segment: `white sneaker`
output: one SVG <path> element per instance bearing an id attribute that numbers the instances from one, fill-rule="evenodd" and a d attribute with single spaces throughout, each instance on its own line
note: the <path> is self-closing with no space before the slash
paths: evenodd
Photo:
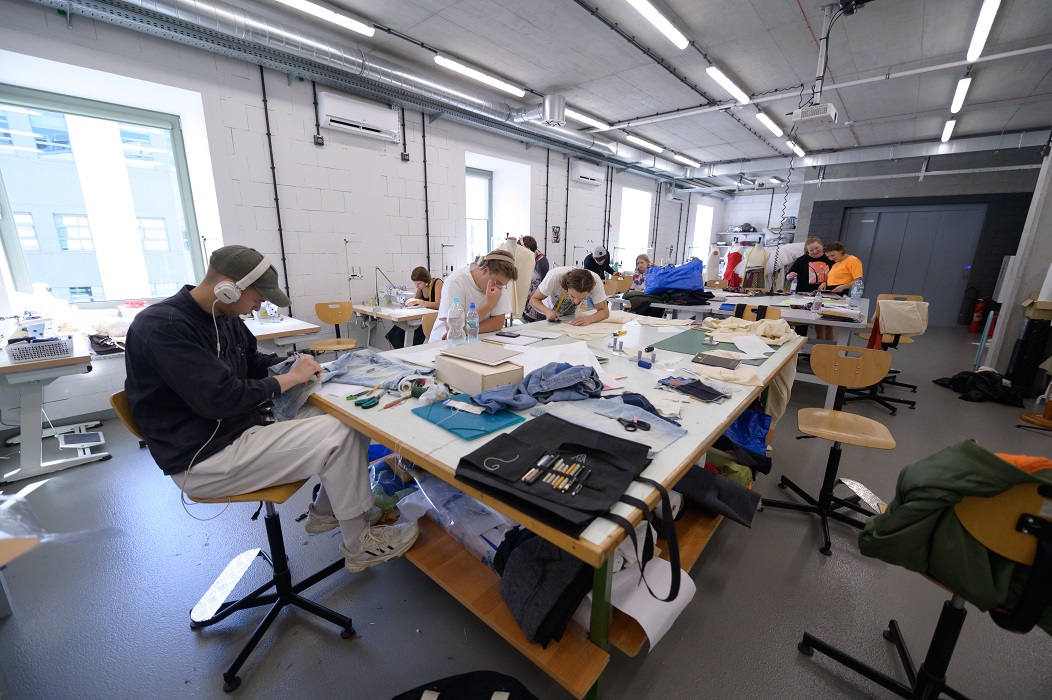
<path id="1" fill-rule="evenodd" d="M 316 511 L 312 503 L 310 504 L 307 511 L 308 515 L 305 525 L 306 532 L 313 534 L 318 534 L 330 531 L 339 527 L 339 522 L 333 514 L 322 514 Z M 369 526 L 373 525 L 380 520 L 383 515 L 383 511 L 378 506 L 372 506 L 366 514 L 366 519 Z"/>
<path id="2" fill-rule="evenodd" d="M 360 536 L 361 550 L 351 553 L 342 541 L 339 546 L 340 551 L 345 557 L 345 567 L 348 572 L 355 573 L 372 566 L 398 558 L 408 551 L 419 535 L 419 528 L 415 523 L 398 523 L 391 525 L 366 528 Z"/>

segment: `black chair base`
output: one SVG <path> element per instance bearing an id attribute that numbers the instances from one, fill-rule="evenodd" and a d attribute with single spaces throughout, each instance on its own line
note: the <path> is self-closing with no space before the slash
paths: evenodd
<path id="1" fill-rule="evenodd" d="M 340 637 L 347 640 L 355 634 L 351 618 L 339 614 L 304 597 L 300 593 L 344 568 L 344 562 L 342 558 L 299 583 L 293 584 L 284 545 L 279 516 L 272 503 L 267 502 L 265 521 L 271 557 L 267 560 L 275 571 L 271 580 L 240 599 L 223 603 L 214 615 L 206 620 L 189 622 L 191 629 L 200 629 L 216 624 L 236 612 L 266 605 L 271 606 L 249 640 L 223 674 L 223 691 L 230 692 L 236 690 L 241 682 L 238 672 L 283 608 L 292 605 L 335 624 L 341 628 Z M 273 588 L 274 592 L 268 593 Z"/>
<path id="2" fill-rule="evenodd" d="M 763 499 L 762 504 L 763 509 L 771 507 L 815 514 L 820 517 L 824 543 L 818 551 L 827 556 L 832 554 L 828 522 L 830 518 L 859 529 L 864 527 L 864 522 L 839 512 L 840 508 L 847 508 L 867 516 L 873 514 L 859 506 L 857 501 L 841 499 L 833 495 L 833 490 L 836 484 L 841 451 L 840 443 L 834 443 L 831 449 L 821 490 L 817 498 L 809 494 L 791 480 L 784 476 L 780 477 L 778 486 L 792 491 L 805 501 L 805 503 Z"/>
<path id="3" fill-rule="evenodd" d="M 895 398 L 882 395 L 884 385 L 891 383 L 887 379 L 880 383 L 861 389 L 856 389 L 848 390 L 849 396 L 845 396 L 844 403 L 855 401 L 874 401 L 890 411 L 892 416 L 896 415 L 897 409 L 893 404 L 900 404 L 908 406 L 911 409 L 915 409 L 917 401 L 904 399 Z M 899 386 L 911 386 L 913 385 L 895 384 Z"/>
<path id="4" fill-rule="evenodd" d="M 887 629 L 883 631 L 884 638 L 894 644 L 908 680 L 905 684 L 883 673 L 806 632 L 797 647 L 801 653 L 811 656 L 817 651 L 903 698 L 935 699 L 945 695 L 956 700 L 969 700 L 966 696 L 947 685 L 945 675 L 966 616 L 962 601 L 956 597 L 945 603 L 923 664 L 918 671 L 915 666 L 896 620 L 891 620 Z"/>

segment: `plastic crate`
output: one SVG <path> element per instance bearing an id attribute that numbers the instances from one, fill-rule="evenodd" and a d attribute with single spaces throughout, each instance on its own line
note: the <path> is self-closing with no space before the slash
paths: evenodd
<path id="1" fill-rule="evenodd" d="M 54 359 L 72 356 L 74 351 L 72 335 L 66 337 L 40 342 L 26 342 L 10 344 L 5 348 L 9 361 L 13 364 Z"/>

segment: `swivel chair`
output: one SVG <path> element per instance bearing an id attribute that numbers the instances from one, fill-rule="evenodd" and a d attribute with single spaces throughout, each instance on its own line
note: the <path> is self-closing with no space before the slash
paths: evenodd
<path id="1" fill-rule="evenodd" d="M 776 320 L 781 318 L 781 312 L 778 308 L 767 306 L 762 306 L 742 304 L 735 305 L 733 316 L 747 321 L 768 320 Z"/>
<path id="2" fill-rule="evenodd" d="M 329 303 L 317 303 L 315 307 L 317 316 L 322 323 L 331 324 L 335 329 L 335 338 L 316 341 L 309 347 L 311 354 L 317 354 L 325 352 L 333 352 L 338 355 L 340 351 L 353 350 L 356 346 L 356 340 L 341 338 L 340 325 L 350 320 L 354 313 L 352 302 L 331 302 Z"/>
<path id="3" fill-rule="evenodd" d="M 341 628 L 340 635 L 345 640 L 356 634 L 350 619 L 299 594 L 345 567 L 343 558 L 298 583 L 293 584 L 279 517 L 274 505 L 284 503 L 308 481 L 299 480 L 241 494 L 235 494 L 228 497 L 202 499 L 190 497 L 196 503 L 222 503 L 260 502 L 265 511 L 264 521 L 266 529 L 270 556 L 257 549 L 257 555 L 265 559 L 274 571 L 271 580 L 238 600 L 224 602 L 216 608 L 211 595 L 232 568 L 235 575 L 238 568 L 235 564 L 245 553 L 235 558 L 191 612 L 190 629 L 200 629 L 216 624 L 238 611 L 267 605 L 271 607 L 250 638 L 223 674 L 223 691 L 230 692 L 236 690 L 242 681 L 237 673 L 283 608 L 292 605 L 335 624 Z M 141 430 L 134 418 L 125 391 L 119 391 L 110 396 L 110 402 L 121 421 L 129 431 L 142 440 Z M 200 609 L 215 611 L 202 619 L 194 612 Z M 251 561 L 251 557 L 240 570 L 243 575 Z M 272 593 L 266 593 L 272 588 L 276 590 Z"/>
<path id="4" fill-rule="evenodd" d="M 1048 486 L 1030 483 L 1016 486 L 992 497 L 966 497 L 954 506 L 954 513 L 966 531 L 994 555 L 1031 567 L 1025 586 L 1012 609 L 994 609 L 989 611 L 996 625 L 1010 631 L 1021 633 L 1030 631 L 1052 601 L 1052 521 L 1042 512 L 1042 505 L 1052 498 L 1052 490 Z M 812 657 L 816 650 L 903 698 L 937 698 L 944 694 L 956 700 L 969 700 L 965 695 L 947 685 L 946 673 L 967 614 L 962 596 L 951 590 L 952 598 L 945 602 L 923 662 L 917 670 L 897 623 L 893 618 L 882 635 L 894 644 L 908 679 L 906 685 L 806 632 L 797 647 L 800 652 Z"/>
<path id="5" fill-rule="evenodd" d="M 834 441 L 830 451 L 820 492 L 817 497 L 811 495 L 785 476 L 780 477 L 778 487 L 795 492 L 805 503 L 763 499 L 762 508 L 779 508 L 815 514 L 820 517 L 824 540 L 820 552 L 828 556 L 832 553 L 828 522 L 830 518 L 860 529 L 865 526 L 862 521 L 838 511 L 842 508 L 848 508 L 866 516 L 873 514 L 851 501 L 833 496 L 843 444 L 889 450 L 896 446 L 895 440 L 885 426 L 871 419 L 842 411 L 845 393 L 848 388 L 870 386 L 884 377 L 890 367 L 891 357 L 887 351 L 828 345 L 813 346 L 810 363 L 814 374 L 824 381 L 838 386 L 833 409 L 804 408 L 798 412 L 798 429 L 806 435 Z"/>

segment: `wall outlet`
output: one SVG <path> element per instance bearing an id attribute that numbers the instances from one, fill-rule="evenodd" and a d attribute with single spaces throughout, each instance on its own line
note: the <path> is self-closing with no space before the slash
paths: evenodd
<path id="1" fill-rule="evenodd" d="M 314 145 L 319 146 L 324 146 L 324 138 L 321 134 L 316 134 L 313 138 Z"/>
<path id="2" fill-rule="evenodd" d="M 402 162 L 409 162 L 410 158 L 409 154 L 408 152 L 405 152 L 401 153 L 401 158 Z"/>

